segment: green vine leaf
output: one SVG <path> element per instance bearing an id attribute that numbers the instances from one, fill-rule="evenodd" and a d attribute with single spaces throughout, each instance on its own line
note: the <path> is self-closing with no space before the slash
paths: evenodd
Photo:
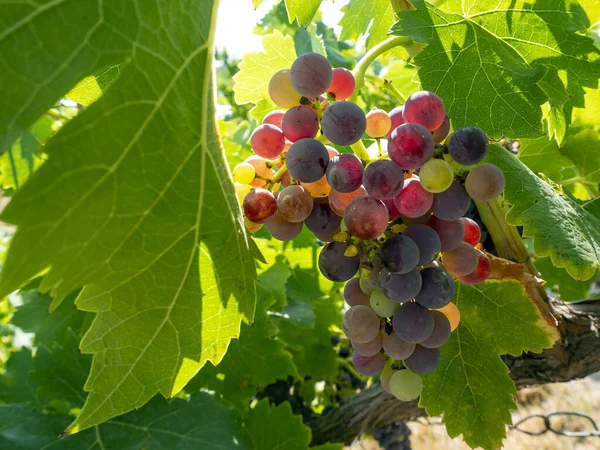
<path id="1" fill-rule="evenodd" d="M 340 40 L 357 40 L 361 35 L 366 34 L 368 29 L 367 48 L 371 48 L 388 37 L 388 32 L 395 20 L 394 12 L 390 0 L 373 0 L 369 1 L 357 0 L 350 0 L 349 4 L 344 7 L 344 15 L 339 24 L 342 28 L 340 35 Z"/>
<path id="2" fill-rule="evenodd" d="M 45 146 L 50 159 L 35 173 L 2 214 L 3 220 L 18 226 L 2 271 L 0 288 L 5 296 L 29 279 L 47 268 L 41 288 L 60 298 L 79 287 L 85 286 L 77 300 L 78 308 L 96 313 L 95 321 L 81 343 L 81 351 L 95 356 L 85 389 L 89 392 L 85 405 L 67 433 L 74 433 L 143 405 L 158 392 L 167 397 L 175 396 L 207 361 L 220 362 L 232 338 L 239 336 L 241 320 L 252 321 L 255 303 L 254 260 L 216 131 L 212 63 L 217 1 L 152 1 L 142 8 L 131 2 L 24 4 L 14 3 L 1 7 L 4 19 L 0 51 L 4 55 L 14 55 L 29 47 L 27 70 L 17 65 L 7 70 L 5 57 L 0 64 L 0 84 L 12 86 L 0 102 L 0 136 L 10 142 L 81 79 L 104 68 L 120 65 L 119 77 L 90 108 L 69 123 Z M 37 44 L 53 41 L 53 53 Z M 51 23 L 64 23 L 59 36 Z"/>
<path id="3" fill-rule="evenodd" d="M 254 450 L 307 450 L 311 437 L 311 432 L 309 428 L 303 424 L 302 417 L 297 415 L 293 415 L 290 404 L 286 401 L 278 406 L 269 406 L 269 400 L 265 398 L 256 404 L 256 406 L 250 411 L 245 424 L 245 434 L 250 447 Z"/>
<path id="4" fill-rule="evenodd" d="M 516 389 L 500 356 L 506 353 L 517 356 L 526 351 L 538 352 L 553 345 L 552 332 L 518 281 L 504 280 L 503 282 L 489 281 L 475 287 L 456 282 L 456 294 L 454 300 L 460 311 L 461 322 L 446 344 L 441 349 L 441 360 L 436 370 L 424 376 L 424 386 L 420 402 L 430 416 L 442 414 L 448 433 L 452 438 L 462 434 L 466 443 L 473 448 L 478 447 L 491 450 L 500 446 L 505 435 L 506 425 L 512 423 L 510 410 L 517 409 L 514 400 Z"/>
<path id="5" fill-rule="evenodd" d="M 288 14 L 289 22 L 292 23 L 297 19 L 299 24 L 302 25 L 307 26 L 319 8 L 322 0 L 285 0 L 285 3 Z"/>
<path id="6" fill-rule="evenodd" d="M 157 397 L 141 409 L 76 435 L 58 440 L 57 438 L 68 421 L 67 417 L 45 415 L 25 404 L 12 404 L 0 405 L 0 448 L 15 450 L 77 450 L 95 448 L 105 449 L 142 448 L 149 450 L 161 450 L 167 448 L 233 448 L 245 450 L 240 430 L 240 421 L 233 409 L 211 395 L 205 393 L 193 396 L 189 400 L 175 399 L 171 403 Z"/>
<path id="7" fill-rule="evenodd" d="M 515 157 L 499 145 L 491 145 L 490 150 L 484 161 L 497 165 L 505 173 L 506 183 L 504 198 L 512 207 L 507 214 L 507 222 L 512 225 L 524 225 L 523 236 L 532 237 L 535 254 L 539 257 L 550 256 L 555 267 L 564 268 L 576 280 L 586 280 L 591 278 L 600 267 L 600 221 L 573 200 L 558 192 L 536 175 Z"/>
<path id="8" fill-rule="evenodd" d="M 70 91 L 66 95 L 67 98 L 84 106 L 89 106 L 99 98 L 102 94 L 115 80 L 118 76 L 119 72 L 119 66 L 114 66 L 102 71 L 102 72 L 96 76 L 87 77 L 82 80 Z"/>
<path id="9" fill-rule="evenodd" d="M 490 136 L 537 137 L 544 134 L 542 105 L 550 100 L 552 107 L 550 121 L 554 126 L 550 133 L 563 136 L 570 121 L 572 108 L 584 106 L 584 88 L 597 88 L 600 69 L 600 50 L 594 46 L 593 40 L 580 33 L 587 29 L 589 21 L 576 0 L 563 1 L 543 0 L 532 3 L 525 0 L 483 0 L 463 5 L 461 13 L 448 13 L 423 0 L 414 0 L 415 11 L 400 11 L 400 20 L 392 28 L 393 34 L 408 36 L 427 45 L 414 59 L 424 89 L 436 92 L 444 99 L 455 129 L 466 126 L 479 126 Z"/>

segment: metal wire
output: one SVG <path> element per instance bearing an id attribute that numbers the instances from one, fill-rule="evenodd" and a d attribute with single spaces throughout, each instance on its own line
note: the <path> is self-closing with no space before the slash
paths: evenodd
<path id="1" fill-rule="evenodd" d="M 561 436 L 582 438 L 591 437 L 600 437 L 600 430 L 593 418 L 585 414 L 574 412 L 555 412 L 547 415 L 535 414 L 526 416 L 513 425 L 509 426 L 510 429 L 533 436 L 538 436 L 550 432 Z M 593 428 L 593 431 L 570 431 L 562 429 L 556 429 L 553 425 L 551 419 L 562 416 L 573 416 L 582 418 L 587 420 Z M 529 422 L 533 419 L 542 419 L 544 423 L 544 429 L 537 431 L 529 431 L 522 428 L 522 426 L 527 422 Z"/>

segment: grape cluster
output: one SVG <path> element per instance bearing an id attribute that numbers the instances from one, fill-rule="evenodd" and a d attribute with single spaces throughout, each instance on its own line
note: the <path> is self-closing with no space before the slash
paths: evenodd
<path id="1" fill-rule="evenodd" d="M 481 232 L 476 222 L 464 216 L 472 200 L 489 201 L 500 195 L 504 188 L 504 175 L 497 166 L 481 162 L 488 150 L 488 138 L 480 128 L 468 127 L 457 130 L 448 137 L 451 126 L 442 99 L 432 92 L 423 91 L 412 94 L 404 104 L 387 113 L 377 108 L 365 114 L 357 104 L 347 100 L 354 92 L 356 82 L 351 72 L 342 68 L 333 69 L 325 57 L 314 52 L 299 56 L 289 70 L 281 70 L 272 77 L 269 87 L 270 98 L 282 109 L 268 114 L 252 134 L 250 142 L 255 153 L 233 169 L 236 191 L 242 205 L 247 228 L 253 233 L 265 225 L 271 235 L 278 240 L 291 240 L 300 233 L 304 224 L 319 240 L 327 242 L 319 256 L 319 269 L 328 280 L 346 283 L 343 296 L 349 307 L 344 316 L 342 327 L 354 350 L 352 360 L 357 372 L 369 376 L 381 375 L 382 386 L 399 399 L 409 401 L 419 396 L 422 388 L 421 375 L 432 371 L 439 363 L 441 348 L 458 324 L 461 315 L 453 302 L 455 278 L 466 284 L 479 284 L 489 276 L 491 262 L 479 245 Z M 331 145 L 346 146 L 357 143 L 365 134 L 377 142 L 379 156 L 365 162 L 350 153 L 340 153 Z"/>

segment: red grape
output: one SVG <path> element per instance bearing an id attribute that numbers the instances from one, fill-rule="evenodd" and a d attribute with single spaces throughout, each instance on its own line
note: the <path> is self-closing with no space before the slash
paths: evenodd
<path id="1" fill-rule="evenodd" d="M 389 213 L 382 201 L 369 197 L 359 197 L 350 202 L 344 213 L 344 221 L 348 230 L 352 235 L 364 240 L 376 238 L 386 230 L 389 220 Z"/>
<path id="2" fill-rule="evenodd" d="M 403 169 L 408 170 L 418 169 L 433 156 L 435 146 L 432 134 L 426 128 L 421 125 L 412 123 L 407 123 L 400 126 L 394 130 L 388 143 L 388 153 L 391 159 Z"/>
<path id="3" fill-rule="evenodd" d="M 351 96 L 355 88 L 355 80 L 352 72 L 344 68 L 335 68 L 332 72 L 332 81 L 326 93 L 333 95 L 337 101 L 346 99 Z"/>
<path id="4" fill-rule="evenodd" d="M 313 138 L 317 135 L 319 128 L 319 122 L 316 114 L 310 107 L 304 106 L 298 106 L 288 110 L 284 115 L 282 122 L 282 129 L 285 136 L 289 141 L 294 142 L 304 138 Z"/>
<path id="5" fill-rule="evenodd" d="M 473 220 L 469 218 L 464 217 L 460 219 L 464 229 L 464 233 L 463 240 L 464 241 L 472 245 L 472 246 L 476 246 L 480 242 L 481 236 L 481 231 L 479 225 Z"/>
<path id="6" fill-rule="evenodd" d="M 282 127 L 282 120 L 285 113 L 285 111 L 279 110 L 275 110 L 270 112 L 263 118 L 262 124 L 270 124 L 276 126 L 281 129 Z"/>
<path id="7" fill-rule="evenodd" d="M 250 138 L 250 144 L 255 153 L 260 156 L 266 158 L 276 158 L 283 151 L 285 144 L 285 139 L 284 135 L 278 127 L 270 124 L 262 124 L 255 129 Z"/>
<path id="8" fill-rule="evenodd" d="M 480 250 L 476 250 L 478 256 L 478 260 L 477 265 L 474 271 L 467 275 L 459 277 L 460 281 L 466 284 L 478 284 L 483 282 L 489 277 L 491 269 L 491 264 L 490 260 L 486 254 Z"/>
<path id="9" fill-rule="evenodd" d="M 406 180 L 403 188 L 395 198 L 394 201 L 401 215 L 411 218 L 418 218 L 426 214 L 432 206 L 434 198 L 433 194 L 425 190 L 421 185 L 418 179 L 414 178 Z"/>
<path id="10" fill-rule="evenodd" d="M 243 204 L 244 215 L 252 222 L 259 224 L 267 223 L 277 212 L 277 203 L 273 194 L 269 191 L 261 188 L 257 188 L 252 190 L 245 198 Z"/>
<path id="11" fill-rule="evenodd" d="M 405 123 L 403 117 L 403 112 L 404 106 L 398 106 L 390 111 L 388 114 L 391 120 L 391 127 L 389 131 L 386 135 L 386 139 L 390 139 L 392 132 L 401 125 Z"/>
<path id="12" fill-rule="evenodd" d="M 440 97 L 433 93 L 428 91 L 420 91 L 411 95 L 407 100 L 404 106 L 403 117 L 406 122 L 419 124 L 431 131 L 438 129 L 443 123 L 446 116 L 446 112 L 443 102 Z"/>

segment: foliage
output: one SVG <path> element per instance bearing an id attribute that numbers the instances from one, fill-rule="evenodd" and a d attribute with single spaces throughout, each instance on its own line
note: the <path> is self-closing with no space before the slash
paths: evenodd
<path id="1" fill-rule="evenodd" d="M 316 262 L 321 244 L 305 232 L 289 244 L 273 240 L 263 231 L 247 236 L 228 170 L 250 154 L 248 139 L 254 127 L 274 106 L 268 95 L 268 80 L 278 70 L 289 67 L 297 55 L 314 50 L 327 56 L 334 66 L 352 69 L 365 52 L 387 39 L 388 31 L 404 37 L 403 46 L 381 55 L 366 69 L 365 83 L 356 99 L 362 108 L 392 109 L 420 88 L 436 91 L 446 101 L 454 128 L 475 124 L 496 138 L 507 136 L 521 143 L 516 158 L 499 145 L 493 145 L 487 158 L 506 174 L 507 223 L 522 227 L 536 265 L 549 288 L 568 301 L 587 297 L 600 265 L 600 140 L 598 134 L 600 55 L 591 26 L 600 19 L 598 1 L 495 1 L 487 0 L 432 2 L 412 0 L 415 10 L 392 11 L 408 5 L 407 1 L 351 1 L 344 10 L 340 36 L 321 20 L 320 0 L 280 2 L 262 19 L 263 51 L 245 55 L 240 62 L 221 52 L 213 79 L 214 25 L 218 1 L 152 0 L 139 9 L 134 3 L 113 1 L 81 5 L 76 2 L 33 3 L 19 0 L 0 5 L 0 85 L 9 87 L 0 101 L 0 179 L 3 196 L 12 198 L 1 219 L 18 227 L 2 229 L 2 248 L 10 240 L 9 255 L 2 254 L 0 317 L 0 447 L 13 449 L 66 448 L 308 448 L 311 439 L 310 422 L 366 385 L 339 354 L 350 343 L 331 339 L 341 333 L 342 286 L 320 277 Z M 517 392 L 499 355 L 542 351 L 555 337 L 541 319 L 529 292 L 514 281 L 493 281 L 477 287 L 456 284 L 462 323 L 442 351 L 440 368 L 426 376 L 421 404 L 431 414 L 441 414 L 451 436 L 462 434 L 468 445 L 492 449 L 500 444 Z M 217 121 L 214 97 L 229 107 Z M 56 439 L 65 430 L 74 436 Z M 354 44 L 364 36 L 365 48 Z M 318 448 L 341 448 L 335 443 Z"/>
<path id="2" fill-rule="evenodd" d="M 504 0 L 479 0 L 453 12 L 445 12 L 422 0 L 414 0 L 415 11 L 400 12 L 401 19 L 393 28 L 394 33 L 412 38 L 428 46 L 414 58 L 419 70 L 419 76 L 424 88 L 438 93 L 450 107 L 449 112 L 455 128 L 474 124 L 490 135 L 498 138 L 502 136 L 530 138 L 544 134 L 541 106 L 548 101 L 550 111 L 547 118 L 550 131 L 561 142 L 566 135 L 572 108 L 584 106 L 584 87 L 597 89 L 600 66 L 600 50 L 594 46 L 593 40 L 580 34 L 589 28 L 589 20 L 576 0 L 561 1 L 545 0 L 535 2 Z"/>

